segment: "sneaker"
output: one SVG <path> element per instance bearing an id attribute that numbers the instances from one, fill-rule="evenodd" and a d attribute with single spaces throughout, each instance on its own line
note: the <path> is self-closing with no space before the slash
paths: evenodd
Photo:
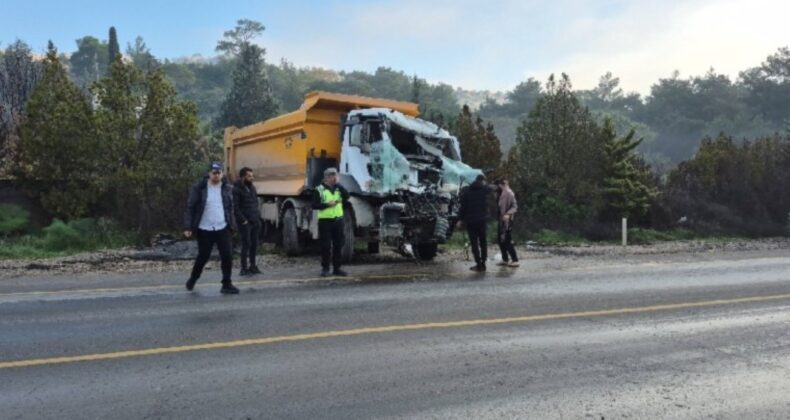
<path id="1" fill-rule="evenodd" d="M 185 286 L 188 291 L 192 291 L 196 283 L 197 279 L 189 278 L 191 279 L 188 279 L 185 285 Z"/>
<path id="2" fill-rule="evenodd" d="M 509 265 L 508 261 L 503 261 L 505 260 L 499 262 L 498 261 L 497 266 L 507 266 Z"/>
<path id="3" fill-rule="evenodd" d="M 223 283 L 221 290 L 219 291 L 223 294 L 239 294 L 239 289 L 234 286 L 233 284 L 229 283 L 225 283 L 224 285 Z"/>
<path id="4" fill-rule="evenodd" d="M 243 268 L 242 268 L 239 273 L 239 276 L 248 276 L 252 274 L 250 270 Z"/>
<path id="5" fill-rule="evenodd" d="M 250 274 L 262 274 L 262 271 L 256 266 L 251 266 L 248 270 Z"/>
<path id="6" fill-rule="evenodd" d="M 479 272 L 485 271 L 485 269 L 483 266 L 479 265 L 477 265 L 470 267 L 471 272 L 472 271 Z"/>
<path id="7" fill-rule="evenodd" d="M 512 261 L 514 262 L 510 262 L 507 266 L 512 268 L 516 268 L 520 266 L 519 262 L 517 261 Z"/>
<path id="8" fill-rule="evenodd" d="M 322 269 L 321 273 L 321 277 L 329 277 L 331 274 L 329 269 L 328 268 L 326 269 Z"/>
<path id="9" fill-rule="evenodd" d="M 335 276 L 339 276 L 344 277 L 348 275 L 346 272 L 340 269 L 334 269 L 333 271 L 333 275 Z"/>

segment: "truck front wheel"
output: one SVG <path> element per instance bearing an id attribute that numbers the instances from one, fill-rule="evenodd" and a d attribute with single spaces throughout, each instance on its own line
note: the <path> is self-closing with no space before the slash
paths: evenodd
<path id="1" fill-rule="evenodd" d="M 438 250 L 438 244 L 434 243 L 419 243 L 413 248 L 416 252 L 416 257 L 421 260 L 428 261 L 433 260 L 437 254 Z"/>
<path id="2" fill-rule="evenodd" d="M 303 251 L 303 247 L 300 239 L 300 235 L 298 230 L 296 213 L 294 208 L 288 208 L 283 215 L 282 240 L 284 249 L 287 255 L 292 256 L 300 255 Z"/>

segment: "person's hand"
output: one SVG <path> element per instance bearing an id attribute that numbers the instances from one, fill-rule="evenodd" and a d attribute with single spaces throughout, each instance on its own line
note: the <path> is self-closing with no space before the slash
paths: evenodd
<path id="1" fill-rule="evenodd" d="M 183 235 L 187 238 L 191 238 L 192 234 L 192 231 L 190 230 L 185 230 L 183 233 Z"/>
<path id="2" fill-rule="evenodd" d="M 503 222 L 508 223 L 510 219 L 510 215 L 509 214 L 505 214 L 502 218 Z"/>
<path id="3" fill-rule="evenodd" d="M 463 226 L 463 222 L 459 220 L 456 224 L 456 228 L 459 229 L 461 229 Z"/>
<path id="4" fill-rule="evenodd" d="M 245 219 L 243 222 L 242 220 L 242 225 L 247 225 L 248 223 Z"/>
<path id="5" fill-rule="evenodd" d="M 334 206 L 338 203 L 334 200 L 332 200 L 326 203 L 329 207 Z"/>

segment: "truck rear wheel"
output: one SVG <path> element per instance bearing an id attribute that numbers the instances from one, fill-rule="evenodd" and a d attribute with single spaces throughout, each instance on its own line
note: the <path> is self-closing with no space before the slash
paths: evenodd
<path id="1" fill-rule="evenodd" d="M 354 246 L 355 220 L 353 215 L 349 209 L 345 209 L 343 218 L 344 236 L 344 244 L 341 253 L 342 261 L 345 263 L 351 262 L 354 252 Z"/>
<path id="2" fill-rule="evenodd" d="M 420 243 L 413 247 L 417 258 L 421 260 L 428 261 L 433 260 L 437 254 L 438 248 L 438 244 L 434 243 Z"/>
<path id="3" fill-rule="evenodd" d="M 282 235 L 283 247 L 287 255 L 292 256 L 300 255 L 303 251 L 303 246 L 300 240 L 300 235 L 298 230 L 296 213 L 294 208 L 288 208 L 283 215 L 283 220 Z"/>

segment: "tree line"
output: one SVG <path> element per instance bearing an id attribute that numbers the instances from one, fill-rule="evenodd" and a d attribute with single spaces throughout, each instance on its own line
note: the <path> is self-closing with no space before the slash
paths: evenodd
<path id="1" fill-rule="evenodd" d="M 790 154 L 784 129 L 790 109 L 790 50 L 782 47 L 759 66 L 744 71 L 735 82 L 712 70 L 703 76 L 684 79 L 675 74 L 654 84 L 648 97 L 624 92 L 615 76 L 606 73 L 593 90 L 574 90 L 568 76 L 552 77 L 543 82 L 530 78 L 509 91 L 504 102 L 486 101 L 476 111 L 456 101 L 454 87 L 383 67 L 372 73 L 297 67 L 285 60 L 275 65 L 266 62 L 266 50 L 254 41 L 266 28 L 258 22 L 242 19 L 217 42 L 217 58 L 173 61 L 155 57 L 140 36 L 121 53 L 115 28 L 111 28 L 106 42 L 87 36 L 77 40 L 77 51 L 66 57 L 51 45 L 44 60 L 36 60 L 25 42 L 17 41 L 0 52 L 0 155 L 4 174 L 12 173 L 54 215 L 67 218 L 99 213 L 115 214 L 125 225 L 141 230 L 165 227 L 176 218 L 184 190 L 206 160 L 222 156 L 221 129 L 228 125 L 244 126 L 299 107 L 306 92 L 321 90 L 419 102 L 423 117 L 449 129 L 459 137 L 465 161 L 494 175 L 510 177 L 524 210 L 523 235 L 545 228 L 579 233 L 594 239 L 612 238 L 619 217 L 628 217 L 639 226 L 666 229 L 682 227 L 710 233 L 773 234 L 784 232 L 790 204 L 781 193 L 790 187 Z"/>

